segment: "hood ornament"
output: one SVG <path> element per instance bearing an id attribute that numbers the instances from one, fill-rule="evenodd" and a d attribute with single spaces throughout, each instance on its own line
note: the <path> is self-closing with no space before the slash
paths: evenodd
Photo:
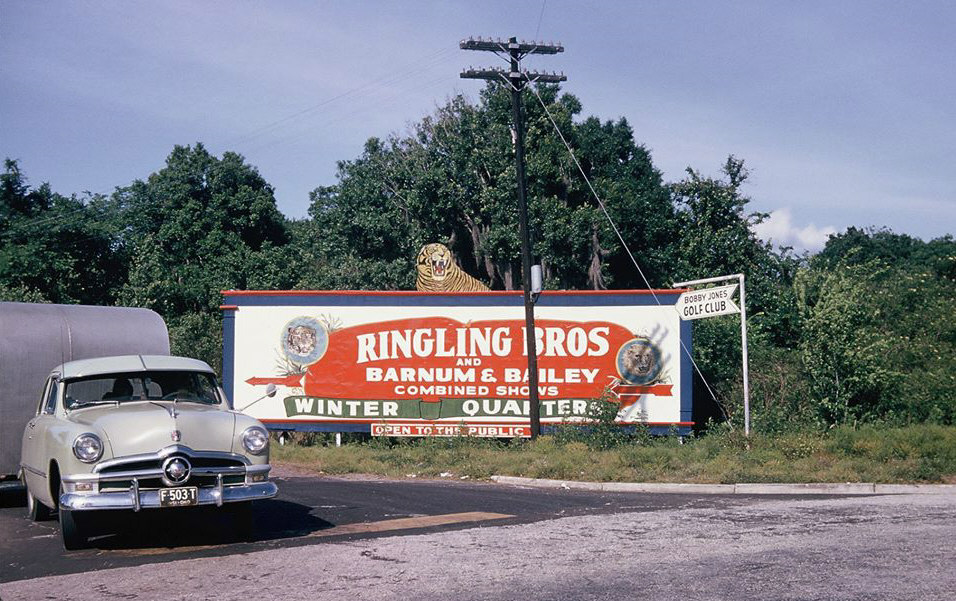
<path id="1" fill-rule="evenodd" d="M 175 405 L 175 400 L 173 405 L 165 405 L 155 402 L 151 401 L 151 404 L 162 408 L 168 412 L 171 418 L 175 420 L 178 415 Z"/>

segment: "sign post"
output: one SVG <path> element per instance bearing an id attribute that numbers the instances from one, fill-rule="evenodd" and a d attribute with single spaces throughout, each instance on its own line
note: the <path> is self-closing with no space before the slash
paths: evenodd
<path id="1" fill-rule="evenodd" d="M 742 365 L 744 395 L 745 435 L 749 437 L 750 431 L 749 385 L 749 369 L 746 318 L 745 289 L 745 274 L 738 274 L 674 283 L 673 287 L 678 288 L 696 285 L 738 280 L 738 284 L 733 284 L 686 292 L 679 297 L 676 307 L 682 320 L 691 320 L 737 313 L 741 313 Z M 738 285 L 740 290 L 740 304 L 739 309 L 731 299 Z"/>

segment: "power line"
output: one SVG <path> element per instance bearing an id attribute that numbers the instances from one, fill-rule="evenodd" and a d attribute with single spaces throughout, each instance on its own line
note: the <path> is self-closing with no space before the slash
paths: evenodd
<path id="1" fill-rule="evenodd" d="M 417 60 L 414 67 L 405 71 L 371 80 L 287 116 L 268 123 L 229 141 L 226 145 L 233 145 L 254 139 L 278 127 L 296 120 L 312 113 L 323 107 L 362 91 L 378 85 L 387 84 L 404 79 L 409 76 L 427 69 L 441 62 L 452 51 L 446 48 L 425 56 L 424 58 Z"/>
<path id="2" fill-rule="evenodd" d="M 542 4 L 538 22 L 535 33 L 534 37 L 537 38 L 539 33 L 547 1 L 548 0 L 542 0 Z"/>
<path id="3" fill-rule="evenodd" d="M 85 210 L 89 209 L 90 205 L 78 199 L 80 205 L 73 209 L 68 210 L 64 212 L 57 212 L 53 215 L 31 219 L 19 219 L 11 220 L 11 223 L 15 223 L 17 228 L 31 228 L 45 224 L 56 220 L 60 220 L 66 217 L 77 214 Z M 101 196 L 106 197 L 106 193 L 95 193 L 91 196 Z M 56 211 L 53 207 L 43 212 Z M 0 232 L 0 235 L 9 233 L 9 230 L 5 232 Z"/>
<path id="4" fill-rule="evenodd" d="M 352 110 L 342 114 L 330 115 L 324 120 L 300 130 L 289 136 L 269 140 L 248 148 L 247 152 L 261 151 L 281 143 L 289 143 L 306 137 L 330 125 L 373 111 L 380 110 L 389 103 L 405 96 L 412 91 L 421 91 L 432 88 L 437 84 L 448 82 L 448 75 L 441 76 L 400 90 L 379 100 L 376 104 Z"/>
<path id="5" fill-rule="evenodd" d="M 610 215 L 604 203 L 597 193 L 590 180 L 583 169 L 574 152 L 561 131 L 540 95 L 533 85 L 529 87 L 541 105 L 548 118 L 588 186 L 592 194 L 597 201 L 601 209 L 642 279 L 655 301 L 659 306 L 663 305 L 643 272 L 626 242 Z M 712 398 L 727 418 L 726 412 L 710 386 L 683 340 L 679 340 L 681 347 L 691 362 Z"/>
<path id="6" fill-rule="evenodd" d="M 514 37 L 507 41 L 479 38 L 462 41 L 460 46 L 464 49 L 492 51 L 504 58 L 505 52 L 511 55 L 511 70 L 507 72 L 496 68 L 469 69 L 462 73 L 461 77 L 491 80 L 501 79 L 511 87 L 515 110 L 516 158 L 519 162 L 519 205 L 526 211 L 523 195 L 523 169 L 521 163 L 520 93 L 524 87 L 528 87 L 538 100 L 548 118 L 588 186 L 612 228 L 658 306 L 663 306 L 604 204 L 537 90 L 531 83 L 554 83 L 567 80 L 563 74 L 534 73 L 520 70 L 517 60 L 526 54 L 555 54 L 564 50 L 562 45 L 548 45 L 523 41 L 519 44 Z M 689 359 L 711 397 L 726 416 L 726 412 L 683 340 L 679 340 L 682 350 Z M 529 366 L 529 387 L 535 389 L 530 377 L 536 370 Z M 530 313 L 528 329 L 533 328 L 533 307 Z M 534 403 L 532 403 L 532 436 L 534 432 Z M 534 350 L 529 343 L 529 359 Z M 523 227 L 522 237 L 526 238 L 525 223 Z M 524 268 L 526 274 L 530 264 Z"/>

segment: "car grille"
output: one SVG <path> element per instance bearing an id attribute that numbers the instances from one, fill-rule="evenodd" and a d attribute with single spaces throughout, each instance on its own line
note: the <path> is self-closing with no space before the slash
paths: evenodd
<path id="1" fill-rule="evenodd" d="M 167 487 L 162 480 L 162 465 L 170 457 L 180 456 L 188 460 L 191 466 L 190 476 L 182 485 L 193 486 L 215 486 L 220 475 L 224 486 L 230 485 L 243 484 L 245 480 L 245 464 L 237 459 L 214 457 L 197 457 L 181 453 L 176 453 L 166 457 L 122 462 L 107 466 L 99 471 L 100 491 L 127 490 L 132 486 L 133 479 L 137 479 L 140 490 L 163 488 Z"/>
<path id="2" fill-rule="evenodd" d="M 132 486 L 132 480 L 112 480 L 110 481 L 101 481 L 99 488 L 101 492 L 120 491 L 124 491 L 129 490 Z M 216 486 L 216 476 L 195 476 L 189 478 L 189 480 L 182 485 L 186 486 Z M 140 490 L 147 490 L 163 488 L 167 488 L 160 478 L 148 478 L 144 479 L 139 479 L 139 486 Z M 240 485 L 245 483 L 245 475 L 223 476 L 223 486 Z"/>

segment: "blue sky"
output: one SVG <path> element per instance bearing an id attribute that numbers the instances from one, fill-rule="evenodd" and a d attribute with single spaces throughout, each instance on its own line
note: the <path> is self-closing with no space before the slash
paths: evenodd
<path id="1" fill-rule="evenodd" d="M 36 2 L 0 0 L 0 156 L 17 159 L 33 185 L 47 180 L 60 193 L 108 192 L 160 169 L 173 145 L 203 142 L 214 154 L 233 149 L 246 157 L 275 188 L 279 208 L 290 217 L 304 217 L 310 189 L 335 182 L 336 161 L 357 157 L 366 138 L 402 132 L 456 92 L 476 96 L 481 83 L 458 78 L 461 68 L 496 63 L 494 55 L 457 50 L 458 40 L 473 35 L 534 38 L 564 42 L 565 53 L 529 61 L 529 66 L 566 72 L 565 90 L 581 98 L 585 114 L 607 119 L 626 117 L 668 181 L 680 179 L 686 166 L 714 176 L 729 153 L 745 159 L 753 172 L 747 189 L 752 209 L 774 214 L 759 234 L 801 249 L 819 249 L 828 233 L 852 226 L 882 226 L 927 239 L 953 232 L 956 221 L 956 42 L 950 30 L 956 21 L 956 2 L 572 2 L 566 1 L 446 2 Z"/>

